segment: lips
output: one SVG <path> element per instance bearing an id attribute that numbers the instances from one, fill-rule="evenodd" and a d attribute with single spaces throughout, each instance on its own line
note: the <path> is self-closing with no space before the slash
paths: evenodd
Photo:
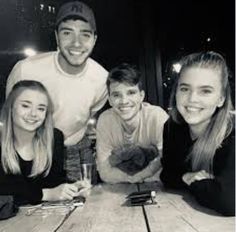
<path id="1" fill-rule="evenodd" d="M 68 52 L 72 55 L 79 56 L 83 54 L 83 52 L 74 51 L 70 51 Z"/>
<path id="2" fill-rule="evenodd" d="M 24 121 L 29 124 L 34 124 L 38 122 L 38 120 L 32 119 L 25 119 Z"/>
<path id="3" fill-rule="evenodd" d="M 119 111 L 123 112 L 124 113 L 128 112 L 134 107 L 130 106 L 127 106 L 123 107 L 119 107 Z"/>
<path id="4" fill-rule="evenodd" d="M 202 110 L 203 109 L 199 107 L 187 106 L 184 108 L 189 112 L 194 112 L 192 113 L 197 112 L 198 112 Z"/>

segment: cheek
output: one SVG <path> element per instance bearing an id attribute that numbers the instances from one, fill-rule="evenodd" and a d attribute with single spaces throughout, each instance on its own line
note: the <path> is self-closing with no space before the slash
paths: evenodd
<path id="1" fill-rule="evenodd" d="M 17 111 L 18 110 L 14 110 L 12 113 L 12 123 L 14 124 L 19 122 L 19 120 L 20 122 L 23 116 L 22 113 Z"/>
<path id="2" fill-rule="evenodd" d="M 15 108 L 14 110 L 13 108 L 12 114 L 12 118 L 16 118 L 17 119 L 19 117 L 24 115 L 25 114 L 24 111 L 20 110 L 19 108 Z"/>
<path id="3" fill-rule="evenodd" d="M 116 98 L 115 100 L 113 97 L 109 97 L 108 101 L 109 99 L 109 103 L 112 107 L 113 106 L 117 105 L 118 99 Z"/>
<path id="4" fill-rule="evenodd" d="M 111 99 L 110 104 L 112 107 L 116 107 L 118 104 L 118 100 L 116 99 L 117 100 L 112 100 Z"/>
<path id="5" fill-rule="evenodd" d="M 40 114 L 40 118 L 43 120 L 45 120 L 46 116 L 47 113 L 45 112 L 41 112 Z"/>
<path id="6" fill-rule="evenodd" d="M 67 39 L 59 37 L 58 41 L 58 45 L 61 47 L 65 47 L 66 45 L 70 43 L 70 39 L 68 37 Z"/>
<path id="7" fill-rule="evenodd" d="M 178 92 L 177 92 L 175 97 L 176 101 L 176 105 L 178 105 L 182 104 L 182 103 L 184 100 L 184 96 Z"/>
<path id="8" fill-rule="evenodd" d="M 84 46 L 91 50 L 92 50 L 95 44 L 95 40 L 94 39 L 89 41 L 85 43 L 84 42 Z"/>
<path id="9" fill-rule="evenodd" d="M 212 96 L 212 97 L 204 99 L 203 104 L 206 106 L 204 107 L 214 108 L 218 108 L 216 107 L 220 106 L 221 101 L 220 98 L 221 97 L 216 96 Z"/>
<path id="10" fill-rule="evenodd" d="M 141 104 L 143 101 L 143 97 L 140 95 L 135 95 L 137 96 L 131 97 L 129 98 L 137 104 Z"/>

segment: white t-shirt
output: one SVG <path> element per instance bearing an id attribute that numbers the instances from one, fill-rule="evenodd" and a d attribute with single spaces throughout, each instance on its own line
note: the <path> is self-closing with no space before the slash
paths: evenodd
<path id="1" fill-rule="evenodd" d="M 87 122 L 91 115 L 103 107 L 107 99 L 106 78 L 107 80 L 108 73 L 104 68 L 91 58 L 89 58 L 83 71 L 76 75 L 70 75 L 62 70 L 58 62 L 58 52 L 48 52 L 28 58 L 19 62 L 15 65 L 8 78 L 6 94 L 8 95 L 14 84 L 21 80 L 35 80 L 41 82 L 47 89 L 51 97 L 54 107 L 54 111 L 53 116 L 55 127 L 63 131 L 65 138 L 65 145 L 73 145 L 79 142 L 83 137 L 87 127 Z"/>

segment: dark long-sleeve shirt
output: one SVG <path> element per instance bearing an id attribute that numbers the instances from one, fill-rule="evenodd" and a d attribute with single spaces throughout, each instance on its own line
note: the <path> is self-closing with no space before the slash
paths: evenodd
<path id="1" fill-rule="evenodd" d="M 32 161 L 25 161 L 18 155 L 21 170 L 21 174 L 16 175 L 14 174 L 6 174 L 3 169 L 1 164 L 0 167 L 0 195 L 14 195 L 15 201 L 19 204 L 30 203 L 34 204 L 40 202 L 42 198 L 42 188 L 52 188 L 62 183 L 66 182 L 66 174 L 64 170 L 64 155 L 63 151 L 64 149 L 63 140 L 64 140 L 62 132 L 54 128 L 54 140 L 53 159 L 51 168 L 47 176 L 40 175 L 34 178 L 28 177 L 31 172 L 32 165 Z"/>
<path id="2" fill-rule="evenodd" d="M 162 161 L 163 169 L 160 176 L 161 180 L 166 187 L 175 188 L 188 188 L 195 197 L 198 202 L 204 206 L 208 207 L 217 211 L 224 215 L 232 216 L 235 215 L 235 131 L 233 130 L 229 136 L 224 140 L 220 148 L 217 149 L 213 160 L 213 171 L 214 179 L 205 179 L 193 182 L 189 187 L 182 180 L 183 173 L 192 172 L 190 161 L 186 161 L 187 156 L 191 148 L 194 143 L 191 139 L 187 124 L 183 125 L 178 124 L 169 119 L 164 126 L 163 155 Z"/>

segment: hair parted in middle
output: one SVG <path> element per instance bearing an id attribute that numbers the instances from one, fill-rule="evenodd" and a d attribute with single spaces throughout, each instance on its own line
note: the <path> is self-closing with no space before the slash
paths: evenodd
<path id="1" fill-rule="evenodd" d="M 33 177 L 40 174 L 47 175 L 51 167 L 52 163 L 53 136 L 53 124 L 52 115 L 53 107 L 52 102 L 48 93 L 46 89 L 40 82 L 29 80 L 22 80 L 14 85 L 5 102 L 2 109 L 1 114 L 2 131 L 1 132 L 1 151 L 2 155 L 1 160 L 3 168 L 6 173 L 18 174 L 21 173 L 19 164 L 19 160 L 15 148 L 14 144 L 15 140 L 12 117 L 14 104 L 19 95 L 24 91 L 29 89 L 30 90 L 38 91 L 42 93 L 46 96 L 48 100 L 48 104 L 45 119 L 42 125 L 37 129 L 33 140 L 33 144 L 35 155 L 31 172 L 31 176 Z"/>
<path id="2" fill-rule="evenodd" d="M 176 103 L 176 96 L 177 88 L 179 80 L 185 71 L 190 68 L 198 68 L 209 69 L 213 71 L 218 73 L 221 83 L 221 94 L 225 98 L 224 102 L 222 106 L 217 108 L 215 112 L 212 116 L 211 120 L 205 131 L 196 141 L 190 153 L 188 158 L 191 159 L 192 167 L 193 171 L 196 171 L 200 169 L 204 169 L 211 173 L 212 173 L 213 159 L 216 151 L 221 145 L 224 139 L 229 135 L 232 130 L 233 124 L 233 116 L 231 112 L 233 109 L 231 98 L 229 79 L 229 71 L 225 60 L 221 54 L 212 51 L 207 52 L 194 53 L 189 55 L 183 58 L 181 62 L 181 69 L 177 77 L 173 86 L 171 95 L 170 100 L 171 116 L 175 122 L 180 123 L 185 123 L 183 118 L 180 114 L 177 108 Z"/>

